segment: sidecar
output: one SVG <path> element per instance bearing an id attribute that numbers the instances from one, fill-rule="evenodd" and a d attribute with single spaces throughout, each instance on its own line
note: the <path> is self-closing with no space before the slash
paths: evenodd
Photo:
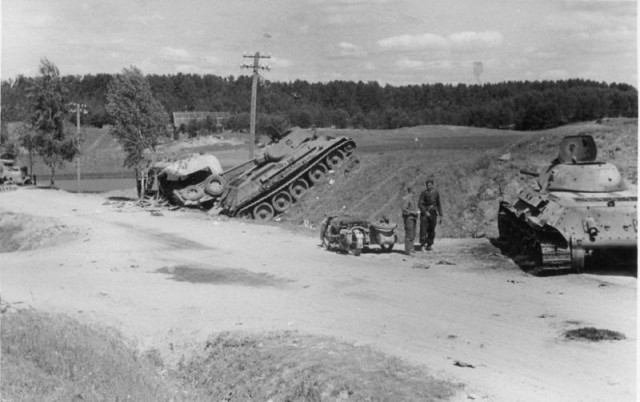
<path id="1" fill-rule="evenodd" d="M 364 248 L 368 248 L 372 245 L 380 245 L 381 249 L 386 252 L 390 252 L 397 239 L 397 225 L 386 221 L 373 224 L 365 219 L 348 215 L 328 216 L 323 221 L 320 228 L 320 237 L 323 246 L 329 250 L 337 250 L 358 256 Z"/>

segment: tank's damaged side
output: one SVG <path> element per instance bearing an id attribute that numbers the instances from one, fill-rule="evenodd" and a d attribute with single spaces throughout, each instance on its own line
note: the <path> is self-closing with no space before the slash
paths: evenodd
<path id="1" fill-rule="evenodd" d="M 221 198 L 220 205 L 224 213 L 230 216 L 238 216 L 263 220 L 270 220 L 275 216 L 285 212 L 305 193 L 325 176 L 330 170 L 338 168 L 352 155 L 356 148 L 355 142 L 346 137 L 317 136 L 315 131 L 298 128 L 293 128 L 275 137 L 262 156 L 254 160 L 252 166 L 243 166 L 239 172 L 233 172 L 228 181 L 228 188 Z"/>
<path id="2" fill-rule="evenodd" d="M 182 206 L 200 206 L 205 205 L 211 206 L 224 191 L 226 187 L 226 182 L 222 176 L 223 170 L 219 161 L 215 156 L 207 154 L 190 154 L 178 159 L 159 161 L 152 165 L 149 171 L 148 188 L 152 188 L 157 184 L 157 193 L 171 203 Z"/>
<path id="3" fill-rule="evenodd" d="M 559 157 L 539 174 L 523 171 L 527 174 L 537 176 L 539 189 L 525 188 L 514 203 L 504 201 L 500 203 L 498 222 L 501 243 L 508 254 L 513 255 L 521 266 L 532 269 L 536 272 L 570 269 L 581 272 L 590 257 L 613 255 L 635 255 L 637 251 L 637 194 L 624 183 L 617 168 L 609 163 L 595 162 L 595 143 L 590 136 L 571 136 L 563 140 Z"/>

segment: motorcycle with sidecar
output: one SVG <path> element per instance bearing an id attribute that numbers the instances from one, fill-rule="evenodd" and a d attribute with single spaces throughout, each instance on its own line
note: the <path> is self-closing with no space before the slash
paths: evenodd
<path id="1" fill-rule="evenodd" d="M 365 219 L 348 215 L 338 215 L 336 216 L 328 216 L 322 222 L 320 229 L 320 236 L 322 244 L 327 250 L 337 250 L 358 256 L 363 250 L 378 244 L 383 252 L 390 252 L 397 241 L 397 224 L 390 222 L 384 217 L 378 222 L 373 223 Z"/>

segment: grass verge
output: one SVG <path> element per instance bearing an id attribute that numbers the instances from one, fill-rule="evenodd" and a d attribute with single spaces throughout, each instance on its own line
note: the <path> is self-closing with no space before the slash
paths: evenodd
<path id="1" fill-rule="evenodd" d="M 0 392 L 4 401 L 71 401 L 82 400 L 97 401 L 101 400 L 120 401 L 168 401 L 172 392 L 164 382 L 152 362 L 140 355 L 115 331 L 90 327 L 64 316 L 46 314 L 27 309 L 2 314 L 0 335 L 1 343 L 1 381 Z"/>
<path id="2" fill-rule="evenodd" d="M 236 333 L 222 333 L 213 336 L 189 357 L 185 357 L 174 367 L 165 367 L 158 351 L 139 352 L 116 331 L 85 325 L 67 316 L 46 314 L 26 309 L 18 310 L 4 303 L 0 320 L 1 360 L 1 377 L 0 392 L 3 401 L 270 401 L 435 401 L 448 400 L 462 389 L 462 385 L 434 378 L 423 369 L 365 347 L 342 343 L 330 338 L 305 336 L 292 332 L 251 335 Z"/>
<path id="3" fill-rule="evenodd" d="M 448 400 L 463 386 L 434 378 L 421 368 L 408 365 L 399 359 L 384 355 L 369 348 L 342 343 L 330 338 L 321 338 L 301 335 L 293 332 L 280 332 L 257 336 L 235 333 L 222 333 L 211 337 L 196 355 L 179 363 L 178 375 L 185 384 L 195 389 L 204 400 L 263 401 L 334 401 L 339 400 L 366 401 L 431 401 Z"/>

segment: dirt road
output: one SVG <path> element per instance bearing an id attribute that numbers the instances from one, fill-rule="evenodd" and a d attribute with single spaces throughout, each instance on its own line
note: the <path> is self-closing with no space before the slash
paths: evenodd
<path id="1" fill-rule="evenodd" d="M 175 361 L 186 351 L 215 331 L 246 331 L 297 330 L 303 333 L 329 335 L 358 344 L 365 344 L 431 369 L 434 375 L 467 384 L 459 400 L 523 401 L 634 401 L 636 388 L 636 278 L 630 276 L 574 275 L 544 278 L 527 276 L 498 254 L 487 240 L 440 239 L 434 252 L 410 259 L 400 254 L 365 253 L 360 258 L 328 252 L 319 247 L 317 234 L 305 236 L 275 227 L 175 211 L 162 211 L 162 217 L 121 204 L 104 204 L 105 199 L 97 195 L 77 195 L 41 189 L 22 189 L 0 195 L 0 217 L 4 232 L 20 221 L 28 225 L 20 244 L 31 244 L 35 249 L 0 254 L 0 283 L 3 300 L 47 311 L 65 313 L 84 321 L 116 327 L 144 348 L 157 348 L 169 362 Z M 589 326 L 622 332 L 628 339 L 595 343 L 563 340 L 564 330 Z M 32 219 L 6 213 L 31 215 Z"/>

